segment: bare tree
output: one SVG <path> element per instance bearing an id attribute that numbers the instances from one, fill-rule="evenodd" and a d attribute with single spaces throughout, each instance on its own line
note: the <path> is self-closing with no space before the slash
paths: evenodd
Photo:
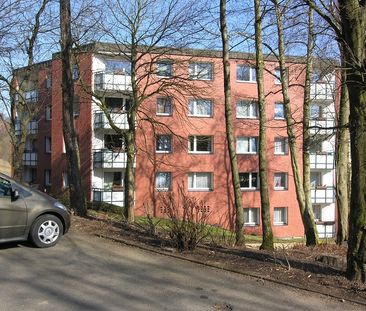
<path id="1" fill-rule="evenodd" d="M 235 141 L 233 132 L 232 113 L 231 95 L 230 76 L 230 66 L 228 37 L 226 21 L 226 0 L 220 0 L 220 27 L 223 49 L 223 60 L 224 82 L 225 106 L 225 121 L 227 142 L 230 160 L 231 170 L 232 184 L 234 192 L 235 208 L 236 215 L 235 216 L 235 224 L 236 244 L 239 245 L 244 242 L 243 228 L 244 220 L 242 204 L 242 196 L 240 188 L 239 173 L 235 145 Z"/>
<path id="2" fill-rule="evenodd" d="M 262 37 L 262 22 L 263 14 L 261 8 L 261 0 L 254 0 L 255 18 L 255 35 L 256 57 L 256 72 L 258 95 L 258 101 L 260 122 L 259 133 L 259 171 L 260 183 L 261 205 L 262 233 L 262 240 L 261 249 L 265 249 L 270 250 L 274 248 L 270 214 L 270 205 L 268 187 L 268 169 L 266 151 L 267 151 L 266 136 L 266 126 L 267 122 L 266 115 L 266 104 L 264 86 L 264 63 Z"/>
<path id="3" fill-rule="evenodd" d="M 278 37 L 278 53 L 279 59 L 280 75 L 282 90 L 285 113 L 285 117 L 287 125 L 288 142 L 291 155 L 291 164 L 295 182 L 296 194 L 305 231 L 306 239 L 306 245 L 309 246 L 318 244 L 318 237 L 312 209 L 311 205 L 307 204 L 306 196 L 300 167 L 298 157 L 298 148 L 296 142 L 296 137 L 294 129 L 295 121 L 292 114 L 291 101 L 289 95 L 289 88 L 288 75 L 286 67 L 286 62 L 284 38 L 283 25 L 283 11 L 287 7 L 281 7 L 277 0 L 273 0 L 276 18 L 276 22 Z"/>
<path id="4" fill-rule="evenodd" d="M 71 207 L 75 209 L 76 213 L 80 216 L 86 216 L 86 201 L 84 191 L 81 180 L 80 163 L 80 158 L 78 142 L 73 120 L 74 108 L 74 84 L 72 74 L 72 69 L 71 65 L 72 59 L 72 49 L 73 41 L 71 33 L 71 21 L 70 0 L 60 0 L 60 18 L 61 40 L 62 81 L 62 106 L 63 128 L 63 132 L 66 150 L 66 154 L 68 161 L 68 177 L 70 181 L 70 201 Z"/>

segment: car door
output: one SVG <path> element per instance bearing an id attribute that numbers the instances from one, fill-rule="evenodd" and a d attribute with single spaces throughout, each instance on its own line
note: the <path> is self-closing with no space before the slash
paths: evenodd
<path id="1" fill-rule="evenodd" d="M 20 197 L 16 197 L 12 196 L 12 188 L 10 182 L 4 178 L 0 177 L 0 240 L 21 237 L 23 236 L 25 231 L 27 220 L 27 213 L 26 206 L 24 200 Z"/>

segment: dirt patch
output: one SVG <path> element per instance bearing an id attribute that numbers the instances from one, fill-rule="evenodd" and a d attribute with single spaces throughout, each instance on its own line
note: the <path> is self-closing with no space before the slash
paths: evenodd
<path id="1" fill-rule="evenodd" d="M 254 276 L 260 278 L 260 283 L 270 280 L 336 297 L 340 299 L 355 301 L 366 305 L 366 285 L 348 281 L 345 277 L 345 265 L 346 247 L 332 244 L 324 244 L 317 247 L 309 248 L 302 245 L 297 245 L 290 247 L 286 245 L 282 245 L 274 251 L 260 251 L 249 246 L 232 248 L 218 246 L 204 245 L 191 252 L 176 252 L 169 244 L 167 240 L 160 236 L 153 236 L 149 234 L 139 226 L 125 227 L 120 223 L 112 221 L 102 215 L 98 218 L 81 218 L 74 216 L 71 230 L 102 236 L 169 254 L 179 257 Z"/>

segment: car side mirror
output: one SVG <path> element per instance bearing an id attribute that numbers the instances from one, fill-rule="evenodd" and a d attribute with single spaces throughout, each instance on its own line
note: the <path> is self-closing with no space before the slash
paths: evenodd
<path id="1" fill-rule="evenodd" d="M 15 201 L 18 200 L 19 196 L 19 192 L 16 188 L 15 190 L 12 190 L 11 195 L 11 201 Z"/>

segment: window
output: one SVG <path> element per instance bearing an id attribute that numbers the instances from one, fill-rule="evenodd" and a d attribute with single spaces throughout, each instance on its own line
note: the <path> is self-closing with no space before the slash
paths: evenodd
<path id="1" fill-rule="evenodd" d="M 244 208 L 244 225 L 249 226 L 255 226 L 259 225 L 259 208 Z"/>
<path id="2" fill-rule="evenodd" d="M 322 186 L 322 174 L 319 172 L 311 172 L 310 175 L 310 182 L 311 188 L 316 188 L 320 186 Z"/>
<path id="3" fill-rule="evenodd" d="M 156 152 L 161 153 L 168 153 L 172 151 L 171 138 L 171 136 L 169 135 L 158 135 L 156 139 Z"/>
<path id="4" fill-rule="evenodd" d="M 310 118 L 315 119 L 319 119 L 323 118 L 324 113 L 323 109 L 324 108 L 319 105 L 315 105 L 313 103 L 310 107 Z"/>
<path id="5" fill-rule="evenodd" d="M 322 221 L 322 206 L 318 204 L 314 204 L 312 205 L 314 216 L 315 221 Z"/>
<path id="6" fill-rule="evenodd" d="M 79 116 L 80 112 L 80 97 L 78 96 L 74 96 L 73 107 L 73 114 L 74 118 L 75 116 Z"/>
<path id="7" fill-rule="evenodd" d="M 287 225 L 288 221 L 287 212 L 287 208 L 285 207 L 275 207 L 274 210 L 274 225 Z"/>
<path id="8" fill-rule="evenodd" d="M 281 84 L 281 72 L 279 68 L 275 69 L 275 76 L 274 78 L 275 84 Z"/>
<path id="9" fill-rule="evenodd" d="M 63 175 L 63 188 L 68 188 L 69 186 L 68 176 L 67 172 L 63 172 L 62 177 Z"/>
<path id="10" fill-rule="evenodd" d="M 252 82 L 256 82 L 256 69 L 248 65 L 237 65 L 236 76 L 237 80 L 239 81 Z"/>
<path id="11" fill-rule="evenodd" d="M 259 187 L 259 177 L 257 172 L 251 172 L 249 173 L 239 173 L 240 188 L 244 190 L 251 190 L 258 189 Z"/>
<path id="12" fill-rule="evenodd" d="M 279 155 L 284 155 L 288 153 L 288 141 L 286 137 L 275 137 L 274 146 L 274 154 Z"/>
<path id="13" fill-rule="evenodd" d="M 46 121 L 48 121 L 52 120 L 52 106 L 50 105 L 48 106 L 46 106 L 45 109 L 45 117 Z"/>
<path id="14" fill-rule="evenodd" d="M 212 117 L 213 111 L 212 106 L 213 108 L 213 104 L 211 100 L 203 99 L 191 99 L 188 104 L 189 116 L 209 117 Z"/>
<path id="15" fill-rule="evenodd" d="M 287 173 L 275 173 L 274 176 L 274 189 L 277 190 L 286 190 L 287 188 Z"/>
<path id="16" fill-rule="evenodd" d="M 51 153 L 51 137 L 45 137 L 45 152 L 47 153 Z"/>
<path id="17" fill-rule="evenodd" d="M 157 108 L 156 113 L 157 115 L 168 116 L 172 115 L 172 101 L 170 97 L 158 97 L 157 100 Z"/>
<path id="18" fill-rule="evenodd" d="M 169 172 L 158 172 L 156 175 L 156 189 L 159 190 L 169 190 L 171 187 L 171 173 Z"/>
<path id="19" fill-rule="evenodd" d="M 74 64 L 72 70 L 72 76 L 73 80 L 75 80 L 79 79 L 79 69 L 77 64 Z"/>
<path id="20" fill-rule="evenodd" d="M 44 185 L 47 186 L 51 186 L 51 170 L 44 170 Z"/>
<path id="21" fill-rule="evenodd" d="M 213 78 L 213 65 L 210 63 L 190 63 L 189 66 L 189 79 L 206 80 L 212 80 Z"/>
<path id="22" fill-rule="evenodd" d="M 284 119 L 285 116 L 284 111 L 284 104 L 282 103 L 275 103 L 275 111 L 274 118 L 277 119 Z"/>
<path id="23" fill-rule="evenodd" d="M 46 89 L 50 89 L 52 85 L 52 76 L 50 75 L 48 75 L 47 74 L 45 83 Z"/>
<path id="24" fill-rule="evenodd" d="M 119 190 L 123 189 L 123 176 L 122 172 L 106 172 L 105 171 L 104 176 L 103 186 L 105 190 Z"/>
<path id="25" fill-rule="evenodd" d="M 160 61 L 162 62 L 157 62 L 156 67 L 157 65 L 157 73 L 156 73 L 158 77 L 171 77 L 172 75 L 172 63 L 168 61 Z"/>
<path id="26" fill-rule="evenodd" d="M 257 142 L 258 138 L 256 137 L 238 137 L 237 140 L 237 153 L 240 154 L 256 154 L 257 152 Z"/>
<path id="27" fill-rule="evenodd" d="M 117 74 L 122 75 L 130 75 L 131 73 L 131 66 L 130 62 L 121 60 L 117 60 L 109 59 L 111 60 L 106 60 L 105 65 L 105 71 L 109 73 Z"/>
<path id="28" fill-rule="evenodd" d="M 4 179 L 0 177 L 0 197 L 9 196 L 11 195 L 11 185 L 9 181 Z"/>
<path id="29" fill-rule="evenodd" d="M 210 136 L 189 136 L 188 141 L 189 139 L 189 144 L 188 148 L 189 152 L 194 153 L 211 153 L 212 151 L 212 137 Z"/>
<path id="30" fill-rule="evenodd" d="M 26 102 L 36 102 L 38 99 L 38 91 L 36 90 L 32 90 L 24 92 L 24 98 Z"/>
<path id="31" fill-rule="evenodd" d="M 253 101 L 246 100 L 242 100 L 237 102 L 236 117 L 239 118 L 257 118 L 258 116 L 258 106 L 257 102 Z"/>
<path id="32" fill-rule="evenodd" d="M 212 183 L 212 173 L 206 173 L 208 172 L 200 173 L 202 172 L 196 173 L 189 173 L 188 176 L 188 190 L 194 190 L 209 191 L 213 189 Z"/>

